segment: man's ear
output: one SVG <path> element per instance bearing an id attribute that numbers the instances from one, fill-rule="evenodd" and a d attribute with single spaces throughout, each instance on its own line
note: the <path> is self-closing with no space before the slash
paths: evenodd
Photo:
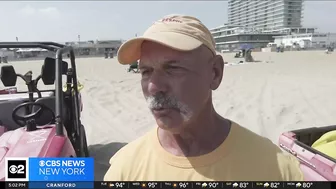
<path id="1" fill-rule="evenodd" d="M 212 79 L 211 88 L 212 90 L 216 90 L 218 88 L 221 83 L 223 77 L 224 69 L 224 61 L 221 55 L 217 55 L 213 58 L 212 65 L 213 65 L 212 70 Z"/>

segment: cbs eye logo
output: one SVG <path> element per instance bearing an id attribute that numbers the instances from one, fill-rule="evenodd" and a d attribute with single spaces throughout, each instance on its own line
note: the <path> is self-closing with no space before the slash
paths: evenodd
<path id="1" fill-rule="evenodd" d="M 17 166 L 15 165 L 11 165 L 9 168 L 9 172 L 12 174 L 24 174 L 25 172 L 25 166 L 21 164 Z"/>
<path id="2" fill-rule="evenodd" d="M 25 179 L 27 178 L 26 169 L 26 160 L 8 160 L 7 163 L 8 167 L 7 174 L 8 175 L 7 178 L 10 179 Z"/>

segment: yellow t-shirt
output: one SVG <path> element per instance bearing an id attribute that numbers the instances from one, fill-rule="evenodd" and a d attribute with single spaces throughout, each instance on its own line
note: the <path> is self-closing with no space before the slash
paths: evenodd
<path id="1" fill-rule="evenodd" d="M 161 145 L 157 136 L 157 128 L 135 141 L 130 143 L 118 151 L 110 160 L 111 165 L 104 178 L 105 181 L 303 181 L 303 175 L 299 168 L 299 162 L 291 155 L 284 154 L 278 147 L 269 140 L 254 133 L 232 122 L 231 130 L 225 141 L 215 150 L 207 154 L 196 157 L 181 157 L 175 156 L 166 151 Z"/>

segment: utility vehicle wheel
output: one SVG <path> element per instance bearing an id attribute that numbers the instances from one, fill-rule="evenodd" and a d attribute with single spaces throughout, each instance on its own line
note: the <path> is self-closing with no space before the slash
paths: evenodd
<path id="1" fill-rule="evenodd" d="M 85 129 L 83 125 L 80 126 L 80 132 L 79 130 L 80 135 L 79 142 L 79 157 L 89 157 L 89 152 L 87 144 Z"/>

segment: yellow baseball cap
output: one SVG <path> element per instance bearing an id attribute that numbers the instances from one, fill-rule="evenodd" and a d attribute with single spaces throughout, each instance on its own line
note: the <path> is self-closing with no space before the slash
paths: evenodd
<path id="1" fill-rule="evenodd" d="M 141 46 L 144 41 L 150 41 L 158 43 L 169 47 L 176 50 L 183 51 L 190 51 L 195 49 L 201 46 L 202 44 L 206 46 L 216 55 L 215 42 L 211 33 L 208 29 L 200 20 L 196 18 L 191 16 L 181 15 L 168 15 L 157 21 L 150 27 L 146 30 L 143 36 L 134 38 L 129 40 L 122 44 L 118 51 L 118 55 L 117 55 L 119 63 L 124 64 L 131 64 L 140 59 L 141 51 Z"/>

